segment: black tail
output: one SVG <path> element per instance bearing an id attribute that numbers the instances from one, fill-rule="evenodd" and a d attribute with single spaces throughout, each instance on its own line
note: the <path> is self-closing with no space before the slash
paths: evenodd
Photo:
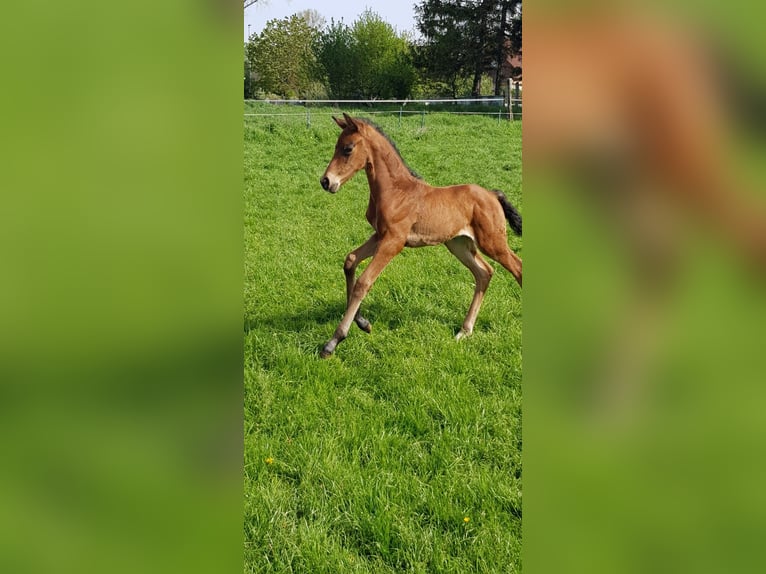
<path id="1" fill-rule="evenodd" d="M 496 195 L 500 203 L 511 228 L 517 235 L 522 236 L 522 218 L 520 214 L 507 199 L 501 191 L 497 190 L 492 190 Z"/>

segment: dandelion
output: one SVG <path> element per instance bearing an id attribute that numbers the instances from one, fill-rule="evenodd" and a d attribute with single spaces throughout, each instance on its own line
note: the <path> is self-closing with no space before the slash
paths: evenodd
<path id="1" fill-rule="evenodd" d="M 466 523 L 470 522 L 470 518 L 467 516 L 463 518 L 463 522 Z"/>
<path id="2" fill-rule="evenodd" d="M 265 459 L 265 463 L 269 465 L 273 464 L 274 460 L 272 457 L 268 457 L 266 458 Z"/>

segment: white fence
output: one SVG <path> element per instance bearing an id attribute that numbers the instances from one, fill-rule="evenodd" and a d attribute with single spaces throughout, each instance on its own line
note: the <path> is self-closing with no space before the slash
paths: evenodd
<path id="1" fill-rule="evenodd" d="M 499 109 L 491 111 L 472 111 L 448 110 L 440 109 L 437 113 L 447 113 L 457 115 L 484 115 L 497 117 L 498 121 L 521 119 L 521 98 L 489 97 L 482 98 L 399 100 L 393 99 L 389 100 L 373 99 L 366 100 L 354 99 L 281 99 L 243 100 L 247 103 L 272 104 L 276 106 L 290 106 L 303 107 L 304 111 L 276 112 L 245 112 L 244 117 L 299 116 L 306 117 L 306 127 L 310 127 L 312 114 L 311 106 L 321 106 L 338 108 L 342 105 L 357 107 L 380 105 L 390 106 L 399 104 L 399 109 L 379 110 L 366 110 L 364 114 L 377 114 L 398 115 L 400 124 L 403 115 L 421 115 L 421 126 L 425 125 L 426 116 L 429 112 L 429 106 L 451 104 L 456 106 L 479 105 L 495 105 Z M 331 115 L 332 112 L 322 112 L 314 111 L 313 115 Z M 407 105 L 413 105 L 421 109 L 407 109 Z"/>

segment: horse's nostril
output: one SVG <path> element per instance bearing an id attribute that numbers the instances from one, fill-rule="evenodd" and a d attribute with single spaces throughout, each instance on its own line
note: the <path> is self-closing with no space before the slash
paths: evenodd
<path id="1" fill-rule="evenodd" d="M 328 177 L 325 176 L 320 179 L 320 185 L 321 185 L 323 189 L 328 190 L 329 188 L 329 181 Z"/>

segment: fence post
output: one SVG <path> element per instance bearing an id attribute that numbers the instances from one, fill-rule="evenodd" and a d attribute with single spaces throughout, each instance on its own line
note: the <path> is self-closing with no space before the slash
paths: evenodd
<path id="1" fill-rule="evenodd" d="M 310 128 L 311 124 L 310 111 L 310 109 L 307 105 L 306 110 L 306 127 L 309 128 Z"/>
<path id="2" fill-rule="evenodd" d="M 425 123 L 425 109 L 423 109 L 421 113 L 421 128 L 423 128 Z"/>
<path id="3" fill-rule="evenodd" d="M 402 115 L 403 106 L 400 105 L 399 116 L 398 126 L 401 127 L 401 123 Z"/>

